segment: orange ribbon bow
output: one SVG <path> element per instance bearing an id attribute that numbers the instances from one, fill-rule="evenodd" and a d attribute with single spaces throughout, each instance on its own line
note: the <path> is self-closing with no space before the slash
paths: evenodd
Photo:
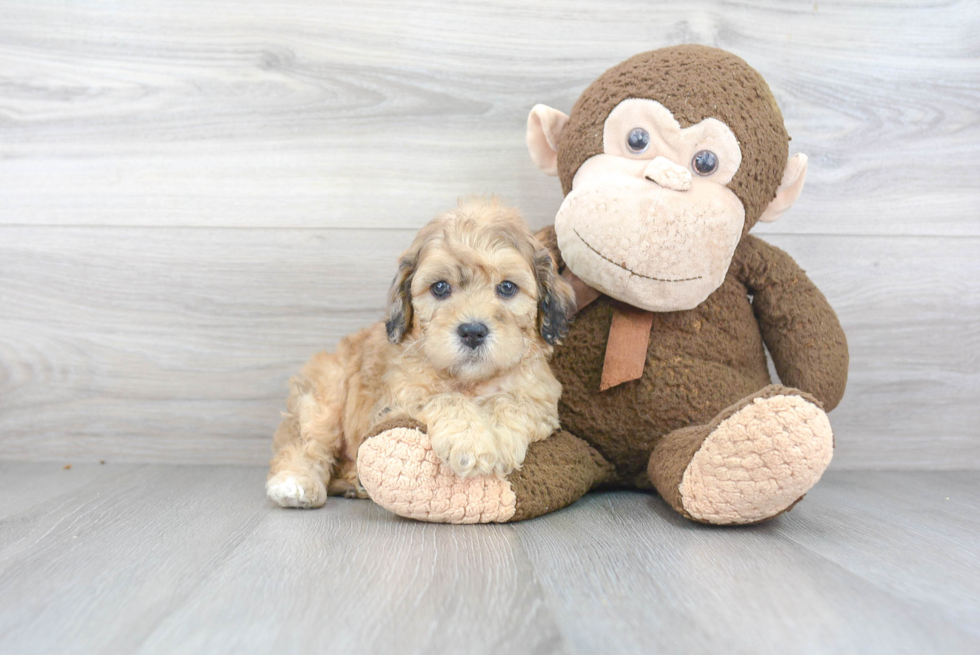
<path id="1" fill-rule="evenodd" d="M 628 381 L 639 379 L 643 374 L 653 321 L 653 312 L 637 308 L 619 301 L 613 301 L 613 316 L 607 341 L 600 386 L 600 392 Z M 587 284 L 566 268 L 562 275 L 572 286 L 576 294 L 576 313 L 595 300 L 602 294 Z"/>

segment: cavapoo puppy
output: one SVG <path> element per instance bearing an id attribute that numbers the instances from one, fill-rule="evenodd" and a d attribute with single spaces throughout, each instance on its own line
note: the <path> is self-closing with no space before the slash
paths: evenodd
<path id="1" fill-rule="evenodd" d="M 374 425 L 396 418 L 412 418 L 426 425 L 434 452 L 459 476 L 495 474 L 503 477 L 522 465 L 529 443 L 547 438 L 558 426 L 557 403 L 562 389 L 548 366 L 554 344 L 566 333 L 568 317 L 574 307 L 574 294 L 568 283 L 558 275 L 552 256 L 534 238 L 516 210 L 502 206 L 497 200 L 468 200 L 425 226 L 401 257 L 389 294 L 388 320 L 342 339 L 334 353 L 319 352 L 292 381 L 284 419 L 274 438 L 272 463 L 266 486 L 268 496 L 283 507 L 322 507 L 328 494 L 367 497 L 357 481 L 356 463 L 358 447 Z"/>

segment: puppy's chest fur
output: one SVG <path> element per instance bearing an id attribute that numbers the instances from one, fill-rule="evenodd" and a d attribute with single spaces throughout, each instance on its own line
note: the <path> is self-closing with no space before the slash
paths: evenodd
<path id="1" fill-rule="evenodd" d="M 425 365 L 424 356 L 408 341 L 401 344 L 390 344 L 382 324 L 377 324 L 343 340 L 338 350 L 347 374 L 342 395 L 342 432 L 347 457 L 353 460 L 363 438 L 378 424 L 396 418 L 412 418 L 426 424 L 433 400 L 453 397 L 457 402 L 451 405 L 459 407 L 461 402 L 486 420 L 491 420 L 501 401 L 513 405 L 514 395 L 529 396 L 521 409 L 536 414 L 547 408 L 548 420 L 542 421 L 542 425 L 553 423 L 557 427 L 557 402 L 560 386 L 548 367 L 546 352 L 535 353 L 521 361 L 519 365 L 492 378 L 480 381 L 468 381 L 450 377 Z M 531 440 L 546 437 L 533 433 Z"/>

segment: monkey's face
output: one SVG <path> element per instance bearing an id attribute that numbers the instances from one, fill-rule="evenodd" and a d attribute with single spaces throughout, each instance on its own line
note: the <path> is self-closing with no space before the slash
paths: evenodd
<path id="1" fill-rule="evenodd" d="M 737 138 L 724 123 L 711 117 L 684 129 L 661 103 L 645 99 L 629 99 L 617 104 L 604 123 L 603 152 L 585 161 L 576 172 L 570 191 L 556 216 L 555 227 L 562 256 L 570 270 L 592 287 L 637 307 L 653 311 L 674 311 L 694 308 L 723 283 L 745 222 L 744 206 L 727 185 L 738 170 L 742 158 Z"/>
<path id="2" fill-rule="evenodd" d="M 527 119 L 527 144 L 532 158 L 543 172 L 560 177 L 566 197 L 555 224 L 561 255 L 571 271 L 594 287 L 619 300 L 653 311 L 687 310 L 697 306 L 722 284 L 739 240 L 755 223 L 775 221 L 792 206 L 803 188 L 808 160 L 801 153 L 788 158 L 789 139 L 776 102 L 763 78 L 743 60 L 722 50 L 698 45 L 680 45 L 638 54 L 607 70 L 584 91 L 569 116 L 546 105 L 534 105 Z"/>

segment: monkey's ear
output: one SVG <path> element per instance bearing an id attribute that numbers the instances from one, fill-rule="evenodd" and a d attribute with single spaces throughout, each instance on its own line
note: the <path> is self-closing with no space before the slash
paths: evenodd
<path id="1" fill-rule="evenodd" d="M 532 109 L 528 117 L 526 139 L 527 145 L 532 159 L 542 172 L 548 175 L 558 176 L 557 159 L 557 151 L 561 136 L 570 118 L 560 111 L 542 104 L 537 104 Z"/>
<path id="2" fill-rule="evenodd" d="M 414 251 L 407 251 L 400 258 L 397 272 L 392 282 L 388 295 L 388 317 L 385 324 L 389 341 L 393 343 L 400 343 L 411 324 L 413 311 L 412 304 L 411 287 L 417 261 L 418 253 Z"/>
<path id="3" fill-rule="evenodd" d="M 571 285 L 559 275 L 553 258 L 547 248 L 540 248 L 535 253 L 535 272 L 538 289 L 538 328 L 543 339 L 551 345 L 555 345 L 567 335 L 569 321 L 576 307 L 575 293 Z"/>
<path id="4" fill-rule="evenodd" d="M 762 213 L 758 220 L 760 222 L 772 222 L 776 220 L 795 203 L 803 188 L 807 169 L 807 156 L 799 152 L 788 161 L 780 184 L 773 199 Z"/>

